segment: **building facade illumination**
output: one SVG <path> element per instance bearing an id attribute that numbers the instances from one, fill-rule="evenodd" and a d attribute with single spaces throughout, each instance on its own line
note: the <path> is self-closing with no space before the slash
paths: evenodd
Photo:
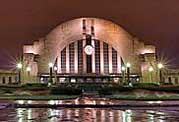
<path id="1" fill-rule="evenodd" d="M 155 47 L 151 45 L 145 45 L 144 42 L 133 36 L 123 29 L 118 25 L 110 21 L 96 18 L 79 18 L 77 19 L 71 20 L 61 24 L 54 29 L 47 35 L 45 37 L 35 41 L 33 45 L 24 45 L 23 49 L 24 59 L 31 67 L 31 74 L 35 77 L 39 77 L 44 79 L 48 79 L 49 67 L 56 67 L 56 73 L 53 72 L 52 77 L 56 76 L 61 82 L 61 79 L 66 79 L 70 80 L 70 78 L 75 79 L 79 82 L 83 81 L 96 82 L 104 82 L 104 79 L 110 81 L 114 79 L 118 78 L 119 82 L 122 77 L 122 73 L 125 67 L 130 67 L 130 76 L 137 76 L 136 79 L 141 78 L 139 79 L 144 80 L 143 78 L 147 77 L 148 68 L 151 64 L 156 62 Z M 50 61 L 52 65 L 47 66 Z"/>

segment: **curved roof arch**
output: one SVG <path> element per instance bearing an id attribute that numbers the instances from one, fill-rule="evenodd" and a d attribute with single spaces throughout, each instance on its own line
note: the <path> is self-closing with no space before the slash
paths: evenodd
<path id="1" fill-rule="evenodd" d="M 130 55 L 131 53 L 130 49 L 131 47 L 131 43 L 133 39 L 133 36 L 131 35 L 126 31 L 118 25 L 110 21 L 102 19 L 96 18 L 78 18 L 76 19 L 70 20 L 61 24 L 54 29 L 48 34 L 47 33 L 46 40 L 47 45 L 51 52 L 50 54 L 53 59 L 54 59 L 54 57 L 58 55 L 57 52 L 58 54 L 57 50 L 60 51 L 67 45 L 75 41 L 82 39 L 83 37 L 82 21 L 85 19 L 86 21 L 86 27 L 87 33 L 90 33 L 90 30 L 92 19 L 94 23 L 93 26 L 94 24 L 95 39 L 103 41 L 107 43 L 117 50 L 120 55 Z M 128 49 L 128 51 L 125 50 Z"/>

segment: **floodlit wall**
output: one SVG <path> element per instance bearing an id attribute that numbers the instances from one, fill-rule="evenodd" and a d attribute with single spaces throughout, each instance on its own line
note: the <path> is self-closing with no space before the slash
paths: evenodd
<path id="1" fill-rule="evenodd" d="M 102 41 L 113 47 L 117 52 L 118 57 L 118 61 L 120 61 L 120 57 L 122 57 L 124 61 L 124 63 L 130 62 L 132 66 L 131 67 L 131 72 L 140 74 L 144 77 L 142 81 L 151 81 L 151 76 L 148 75 L 148 69 L 151 65 L 152 66 L 156 69 L 156 54 L 155 56 L 156 51 L 155 47 L 152 45 L 145 45 L 144 42 L 133 36 L 119 26 L 114 23 L 110 21 L 96 18 L 81 18 L 77 19 L 71 20 L 61 24 L 54 29 L 47 35 L 43 38 L 38 39 L 40 40 L 34 41 L 34 45 L 25 45 L 23 48 L 24 56 L 27 64 L 31 66 L 32 68 L 32 73 L 31 75 L 35 76 L 39 73 L 48 73 L 49 71 L 48 65 L 49 61 L 54 63 L 57 57 L 61 56 L 60 53 L 66 46 L 73 42 L 80 40 L 84 38 L 82 21 L 85 19 L 86 21 L 86 34 L 90 34 L 91 32 L 91 27 L 93 21 L 94 31 L 94 38 L 98 40 Z M 155 72 L 153 76 L 152 74 L 152 81 L 156 81 L 157 76 Z M 117 68 L 121 68 L 120 66 Z"/>

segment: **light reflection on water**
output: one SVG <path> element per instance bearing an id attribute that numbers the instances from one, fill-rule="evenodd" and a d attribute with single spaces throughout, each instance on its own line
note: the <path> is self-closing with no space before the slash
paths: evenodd
<path id="1" fill-rule="evenodd" d="M 131 109 L 117 108 L 60 108 L 56 109 L 48 108 L 24 108 L 4 109 L 0 109 L 0 121 L 7 122 L 57 122 L 61 121 L 74 122 L 175 122 L 179 121 L 179 108 L 175 107 L 173 108 L 153 108 L 155 109 L 147 108 L 141 108 L 139 109 L 135 108 Z M 117 104 L 121 103 L 124 104 L 129 103 L 136 104 L 142 104 L 146 102 L 122 101 L 114 101 L 103 99 L 97 99 L 83 98 L 85 99 L 66 100 L 62 100 L 38 101 L 25 101 L 21 100 L 15 101 L 15 103 L 22 104 L 52 104 L 50 105 L 59 104 L 93 104 L 91 105 L 100 104 Z M 158 101 L 149 101 L 146 103 L 151 104 L 165 104 L 169 104 L 178 103 L 178 101 L 171 101 L 173 102 L 165 101 L 166 102 Z"/>
<path id="2" fill-rule="evenodd" d="M 90 108 L 70 108 L 72 109 L 66 108 L 61 109 L 41 108 L 19 108 L 15 109 L 8 109 L 0 110 L 0 121 L 8 122 L 57 122 L 61 121 L 76 122 L 175 122 L 179 121 L 179 115 L 178 111 L 168 110 L 132 110 L 106 109 L 102 109 L 96 108 L 98 109 Z"/>

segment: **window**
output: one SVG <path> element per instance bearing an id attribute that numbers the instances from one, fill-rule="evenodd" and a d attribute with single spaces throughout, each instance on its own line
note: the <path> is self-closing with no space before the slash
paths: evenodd
<path id="1" fill-rule="evenodd" d="M 74 43 L 71 43 L 69 46 L 69 57 L 70 69 L 70 73 L 74 73 L 74 52 L 75 54 L 74 49 L 75 51 L 74 47 Z"/>
<path id="2" fill-rule="evenodd" d="M 2 77 L 2 84 L 5 84 L 6 82 L 6 81 L 5 77 Z"/>
<path id="3" fill-rule="evenodd" d="M 170 76 L 169 78 L 168 76 L 168 80 L 171 85 L 172 82 L 170 81 L 172 81 Z"/>
<path id="4" fill-rule="evenodd" d="M 13 83 L 12 82 L 12 77 L 7 78 L 9 79 L 9 84 Z"/>
<path id="5" fill-rule="evenodd" d="M 100 72 L 100 41 L 96 40 L 95 41 L 95 71 L 98 75 Z"/>
<path id="6" fill-rule="evenodd" d="M 108 48 L 108 44 L 107 43 L 103 43 L 103 47 L 104 61 L 104 73 L 109 73 L 109 57 Z"/>
<path id="7" fill-rule="evenodd" d="M 117 52 L 113 47 L 112 49 L 112 65 L 113 73 L 117 73 Z"/>
<path id="8" fill-rule="evenodd" d="M 83 42 L 82 44 L 83 40 L 79 40 L 78 43 L 78 72 L 81 73 L 83 72 Z"/>
<path id="9" fill-rule="evenodd" d="M 61 69 L 62 73 L 66 73 L 66 48 L 64 48 L 61 52 Z"/>

